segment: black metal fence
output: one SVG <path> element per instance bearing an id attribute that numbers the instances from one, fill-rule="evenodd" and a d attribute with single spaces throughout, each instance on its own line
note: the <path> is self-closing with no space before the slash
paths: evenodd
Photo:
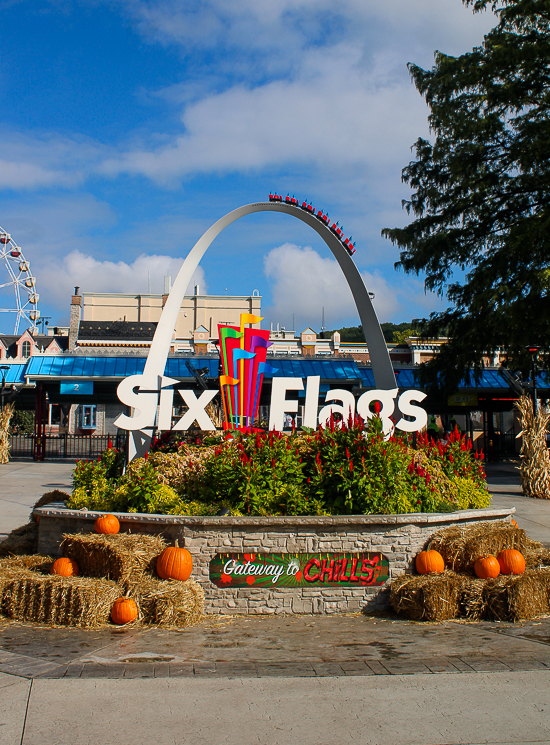
<path id="1" fill-rule="evenodd" d="M 113 447 L 123 450 L 126 446 L 127 436 L 125 432 L 114 435 L 56 434 L 47 434 L 42 436 L 44 459 L 79 459 L 84 460 L 97 459 L 108 446 L 110 438 Z M 35 450 L 35 441 L 37 436 L 33 434 L 12 434 L 10 438 L 10 458 L 33 458 Z"/>

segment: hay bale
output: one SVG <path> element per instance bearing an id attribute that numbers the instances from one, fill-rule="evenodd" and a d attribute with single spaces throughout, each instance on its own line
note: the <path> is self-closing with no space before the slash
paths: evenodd
<path id="1" fill-rule="evenodd" d="M 15 555 L 19 555 L 36 553 L 38 545 L 38 526 L 36 522 L 32 521 L 27 524 L 11 531 L 5 540 L 0 543 L 0 557 Z"/>
<path id="2" fill-rule="evenodd" d="M 64 502 L 70 500 L 71 496 L 69 493 L 56 489 L 52 490 L 52 491 L 44 493 L 33 506 L 31 513 L 31 520 L 36 521 L 36 516 L 33 517 L 32 513 L 35 509 L 46 505 L 51 503 Z"/>
<path id="3" fill-rule="evenodd" d="M 0 559 L 0 612 L 2 612 L 2 608 L 4 593 L 6 588 L 10 582 L 23 578 L 31 578 L 36 576 L 31 567 L 27 566 L 16 557 Z"/>
<path id="4" fill-rule="evenodd" d="M 531 569 L 538 569 L 546 566 L 550 566 L 550 551 L 541 544 L 537 544 L 535 541 L 531 541 L 529 546 L 524 549 L 523 553 L 526 563 L 526 568 Z"/>
<path id="5" fill-rule="evenodd" d="M 462 588 L 459 593 L 458 601 L 459 605 L 459 615 L 470 620 L 479 620 L 485 617 L 486 611 L 486 602 L 484 596 L 484 590 L 487 580 L 468 577 L 468 580 Z"/>
<path id="6" fill-rule="evenodd" d="M 495 620 L 515 622 L 521 620 L 527 620 L 550 614 L 550 570 L 546 569 L 528 570 L 523 574 L 518 576 L 502 576 L 486 582 L 483 593 L 487 616 Z"/>
<path id="7" fill-rule="evenodd" d="M 436 550 L 443 556 L 446 566 L 453 571 L 473 573 L 473 567 L 476 561 L 480 556 L 490 554 L 496 556 L 501 551 L 507 549 L 517 549 L 525 555 L 530 551 L 539 550 L 543 548 L 541 544 L 528 538 L 524 530 L 517 528 L 510 523 L 500 521 L 496 522 L 482 522 L 469 526 L 453 525 L 438 531 L 432 535 L 426 546 L 426 550 Z"/>
<path id="8" fill-rule="evenodd" d="M 448 620 L 458 617 L 460 611 L 459 600 L 461 591 L 468 582 L 470 578 L 459 575 L 454 572 L 447 570 L 440 574 L 416 575 L 403 575 L 392 581 L 390 588 L 390 602 L 395 611 L 400 615 L 413 620 L 436 621 Z"/>
<path id="9" fill-rule="evenodd" d="M 33 555 L 25 555 L 2 558 L 0 558 L 0 576 L 2 576 L 5 570 L 9 570 L 13 568 L 21 568 L 45 574 L 49 574 L 54 561 L 51 557 L 42 555 L 35 554 Z"/>
<path id="10" fill-rule="evenodd" d="M 90 534 L 65 535 L 61 547 L 63 555 L 76 561 L 81 575 L 111 579 L 117 582 L 126 582 L 134 579 L 138 579 L 146 573 L 153 575 L 158 555 L 163 551 L 167 544 L 160 536 L 136 534 L 120 534 L 112 535 Z"/>
<path id="11" fill-rule="evenodd" d="M 190 579 L 183 581 L 172 580 L 166 581 L 160 581 L 144 575 L 139 582 L 128 583 L 126 587 L 128 594 L 135 599 L 139 606 L 141 614 L 141 619 L 144 623 L 165 626 L 185 627 L 197 624 L 202 618 L 204 614 L 204 593 L 202 587 L 196 582 Z"/>
<path id="12" fill-rule="evenodd" d="M 120 587 L 114 583 L 106 580 L 77 577 L 42 576 L 28 572 L 33 576 L 21 576 L 8 581 L 4 587 L 2 601 L 2 611 L 9 618 L 46 624 L 52 626 L 75 626 L 88 628 L 97 626 L 108 621 L 113 602 L 121 595 Z"/>

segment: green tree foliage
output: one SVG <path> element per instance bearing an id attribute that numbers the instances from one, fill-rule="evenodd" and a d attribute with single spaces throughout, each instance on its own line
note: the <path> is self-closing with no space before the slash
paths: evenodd
<path id="1" fill-rule="evenodd" d="M 397 344 L 404 343 L 410 337 L 419 335 L 419 331 L 417 329 L 408 327 L 402 331 L 397 331 L 393 333 L 393 342 Z"/>
<path id="2" fill-rule="evenodd" d="M 30 434 L 34 433 L 34 426 L 35 416 L 33 411 L 21 410 L 16 410 L 11 420 L 10 427 L 13 434 L 17 434 L 21 433 Z"/>
<path id="3" fill-rule="evenodd" d="M 550 0 L 462 0 L 476 11 L 492 7 L 499 21 L 480 47 L 456 58 L 437 52 L 431 71 L 409 64 L 412 80 L 430 108 L 429 121 L 434 142 L 419 138 L 415 145 L 416 158 L 403 171 L 403 179 L 414 191 L 404 207 L 415 219 L 404 228 L 386 229 L 382 232 L 402 249 L 398 265 L 408 273 L 425 274 L 425 287 L 447 297 L 453 306 L 432 316 L 422 326 L 424 336 L 449 335 L 450 341 L 424 370 L 424 381 L 435 383 L 437 374 L 454 387 L 466 367 L 480 368 L 483 354 L 503 347 L 511 366 L 528 370 L 529 358 L 524 347 L 537 343 L 545 349 L 541 362 L 547 369 L 550 364 L 550 96 Z"/>
<path id="4" fill-rule="evenodd" d="M 397 343 L 396 334 L 401 334 L 405 331 L 412 331 L 411 326 L 412 322 L 405 322 L 397 324 L 386 322 L 381 324 L 381 328 L 385 339 L 387 343 Z M 341 334 L 341 342 L 356 343 L 365 343 L 365 338 L 362 325 L 354 327 L 345 327 L 336 330 Z M 330 338 L 335 331 L 327 332 L 326 338 Z"/>

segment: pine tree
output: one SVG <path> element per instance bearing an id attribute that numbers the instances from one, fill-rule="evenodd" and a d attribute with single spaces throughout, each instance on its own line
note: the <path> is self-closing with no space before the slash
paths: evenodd
<path id="1" fill-rule="evenodd" d="M 402 177 L 414 192 L 404 206 L 415 219 L 404 228 L 385 229 L 383 233 L 402 249 L 397 265 L 409 273 L 424 274 L 426 288 L 447 297 L 452 306 L 443 312 L 432 314 L 422 327 L 427 336 L 447 335 L 451 339 L 424 372 L 424 381 L 434 383 L 438 377 L 453 388 L 468 366 L 479 371 L 484 353 L 504 349 L 511 367 L 529 369 L 529 358 L 525 345 L 538 343 L 543 349 L 540 361 L 547 370 L 550 365 L 550 51 L 550 0 L 461 0 L 478 12 L 492 6 L 499 22 L 485 37 L 482 46 L 455 58 L 436 51 L 434 68 L 427 71 L 410 63 L 409 68 L 414 83 L 430 108 L 429 121 L 433 142 L 419 138 L 415 145 L 415 159 L 403 170 Z"/>

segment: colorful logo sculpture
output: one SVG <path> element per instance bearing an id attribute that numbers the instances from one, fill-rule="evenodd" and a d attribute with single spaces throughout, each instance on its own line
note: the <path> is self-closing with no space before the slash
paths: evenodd
<path id="1" fill-rule="evenodd" d="M 252 314 L 245 313 L 240 315 L 240 327 L 222 325 L 218 326 L 222 372 L 220 376 L 220 384 L 224 413 L 224 428 L 231 430 L 246 430 L 252 427 L 257 413 L 264 373 L 274 373 L 277 369 L 266 363 L 267 348 L 273 343 L 269 341 L 269 331 L 249 328 L 245 328 L 245 324 L 259 323 L 263 318 Z"/>

